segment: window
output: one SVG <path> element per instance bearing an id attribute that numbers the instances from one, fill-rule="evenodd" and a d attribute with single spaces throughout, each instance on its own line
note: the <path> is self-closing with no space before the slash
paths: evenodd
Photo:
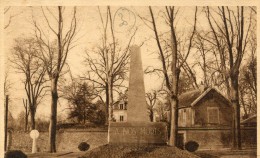
<path id="1" fill-rule="evenodd" d="M 120 107 L 120 109 L 123 110 L 124 106 L 121 102 Z"/>
<path id="2" fill-rule="evenodd" d="M 122 115 L 120 115 L 120 122 L 123 122 L 124 120 L 124 116 Z"/>
<path id="3" fill-rule="evenodd" d="M 186 113 L 186 109 L 180 109 L 179 112 L 179 118 L 180 126 L 186 126 L 186 123 L 187 119 L 186 121 L 187 114 Z"/>
<path id="4" fill-rule="evenodd" d="M 187 118 L 186 113 L 186 109 L 184 109 L 183 112 L 183 125 L 186 126 L 186 116 Z"/>
<path id="5" fill-rule="evenodd" d="M 123 110 L 127 110 L 127 103 L 125 103 L 125 109 Z"/>
<path id="6" fill-rule="evenodd" d="M 208 123 L 211 124 L 219 124 L 220 123 L 219 120 L 219 108 L 217 107 L 209 107 L 207 108 L 208 116 Z"/>

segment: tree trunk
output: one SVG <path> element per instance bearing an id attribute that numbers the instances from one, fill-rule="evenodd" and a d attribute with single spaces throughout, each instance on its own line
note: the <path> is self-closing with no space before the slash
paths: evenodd
<path id="1" fill-rule="evenodd" d="M 171 110 L 170 114 L 171 118 L 170 130 L 170 134 L 169 145 L 172 146 L 176 146 L 177 136 L 176 138 L 177 134 L 176 136 L 177 131 L 176 120 L 177 103 L 177 99 L 172 96 L 171 99 Z"/>
<path id="2" fill-rule="evenodd" d="M 238 82 L 238 73 L 233 73 L 235 74 L 231 74 L 231 100 L 232 106 L 234 110 L 233 115 L 232 131 L 233 137 L 233 149 L 241 149 L 241 139 L 240 122 L 240 107 L 239 103 Z"/>
<path id="3" fill-rule="evenodd" d="M 108 83 L 106 83 L 106 88 L 105 86 L 106 90 L 106 124 L 110 123 L 109 122 L 109 96 Z"/>
<path id="4" fill-rule="evenodd" d="M 5 106 L 5 128 L 4 126 L 5 130 L 4 147 L 4 151 L 7 151 L 7 134 L 8 128 L 7 130 L 8 126 L 8 105 L 9 99 L 8 95 L 6 95 Z"/>
<path id="5" fill-rule="evenodd" d="M 31 111 L 31 116 L 30 114 L 31 118 L 31 130 L 34 130 L 35 128 L 35 110 L 33 109 L 29 110 Z"/>
<path id="6" fill-rule="evenodd" d="M 179 78 L 180 70 L 177 66 L 178 58 L 177 59 L 178 54 L 177 47 L 178 47 L 175 30 L 173 23 L 174 18 L 173 15 L 173 8 L 170 22 L 171 34 L 171 41 L 172 59 L 171 65 L 172 79 L 172 85 L 170 90 L 171 92 L 171 99 L 170 97 L 171 105 L 171 124 L 169 145 L 172 146 L 176 146 L 178 130 L 178 82 Z"/>
<path id="7" fill-rule="evenodd" d="M 109 121 L 113 121 L 113 87 L 111 78 L 109 75 L 108 80 L 108 85 L 109 99 Z"/>
<path id="8" fill-rule="evenodd" d="M 170 115 L 171 117 L 170 134 L 169 145 L 172 146 L 176 146 L 177 142 L 178 128 L 178 86 L 180 70 L 177 68 L 173 76 L 172 89 L 171 96 L 170 101 L 171 99 L 171 111 Z"/>
<path id="9" fill-rule="evenodd" d="M 27 132 L 28 126 L 28 108 L 27 101 L 26 99 L 26 102 L 25 111 L 26 109 L 25 114 L 25 132 Z"/>
<path id="10" fill-rule="evenodd" d="M 59 80 L 54 78 L 50 81 L 52 82 L 51 85 L 51 95 L 52 99 L 51 104 L 51 113 L 49 129 L 49 150 L 51 153 L 56 152 L 56 132 L 57 116 L 57 103 L 58 99 L 57 84 L 57 80 Z"/>
<path id="11" fill-rule="evenodd" d="M 153 122 L 153 114 L 154 116 L 153 111 L 151 108 L 150 113 L 150 121 Z"/>
<path id="12" fill-rule="evenodd" d="M 26 115 L 25 120 L 25 132 L 27 132 L 28 128 L 28 115 Z"/>

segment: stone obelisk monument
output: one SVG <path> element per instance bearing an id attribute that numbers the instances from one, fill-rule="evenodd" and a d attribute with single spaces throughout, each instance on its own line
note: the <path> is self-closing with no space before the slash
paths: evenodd
<path id="1" fill-rule="evenodd" d="M 142 64 L 140 48 L 137 46 L 132 46 L 130 49 L 130 76 L 129 80 L 128 99 L 127 119 L 127 122 L 132 122 L 136 121 L 149 122 L 149 118 L 147 112 L 147 106 L 145 96 L 145 92 L 144 81 Z"/>
<path id="2" fill-rule="evenodd" d="M 128 96 L 127 118 L 127 122 L 109 122 L 108 141 L 111 144 L 166 144 L 167 138 L 167 131 L 166 124 L 161 122 L 150 122 L 149 120 L 146 101 L 145 98 L 145 92 L 142 63 L 140 47 L 136 46 L 132 46 L 130 49 L 130 74 Z"/>

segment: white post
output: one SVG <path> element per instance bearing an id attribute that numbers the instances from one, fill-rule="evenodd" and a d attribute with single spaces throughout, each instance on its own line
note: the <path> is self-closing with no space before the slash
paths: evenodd
<path id="1" fill-rule="evenodd" d="M 37 138 L 33 138 L 32 151 L 32 153 L 36 153 L 37 151 L 37 143 L 36 142 Z"/>
<path id="2" fill-rule="evenodd" d="M 30 132 L 30 136 L 33 140 L 32 147 L 32 153 L 36 153 L 37 151 L 37 139 L 39 136 L 39 132 L 37 130 L 33 130 Z"/>

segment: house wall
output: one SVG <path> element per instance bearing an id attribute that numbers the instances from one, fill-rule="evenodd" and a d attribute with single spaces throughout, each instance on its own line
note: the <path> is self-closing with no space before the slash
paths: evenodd
<path id="1" fill-rule="evenodd" d="M 202 99 L 193 107 L 195 112 L 194 121 L 195 126 L 202 126 L 202 127 L 206 126 L 210 126 L 210 124 L 208 124 L 208 112 L 207 108 L 210 107 L 218 107 L 219 111 L 219 126 L 229 126 L 230 128 L 232 121 L 232 108 L 229 104 L 222 96 L 217 93 L 213 91 L 214 92 L 209 93 Z"/>
<path id="2" fill-rule="evenodd" d="M 114 119 L 115 117 L 116 122 L 120 122 L 120 117 L 121 115 L 124 116 L 124 121 L 122 122 L 126 122 L 127 120 L 127 110 L 114 110 L 113 113 Z"/>
<path id="3" fill-rule="evenodd" d="M 182 108 L 184 109 L 179 109 L 178 122 L 179 127 L 188 127 L 192 126 L 192 109 L 190 108 Z"/>
<path id="4" fill-rule="evenodd" d="M 120 100 L 122 101 L 118 101 L 114 106 L 113 108 L 113 112 L 114 120 L 115 118 L 116 122 L 120 122 L 120 116 L 123 116 L 124 120 L 123 122 L 126 122 L 127 120 L 127 104 L 124 100 Z M 123 109 L 120 109 L 120 104 L 121 104 L 123 105 Z"/>

